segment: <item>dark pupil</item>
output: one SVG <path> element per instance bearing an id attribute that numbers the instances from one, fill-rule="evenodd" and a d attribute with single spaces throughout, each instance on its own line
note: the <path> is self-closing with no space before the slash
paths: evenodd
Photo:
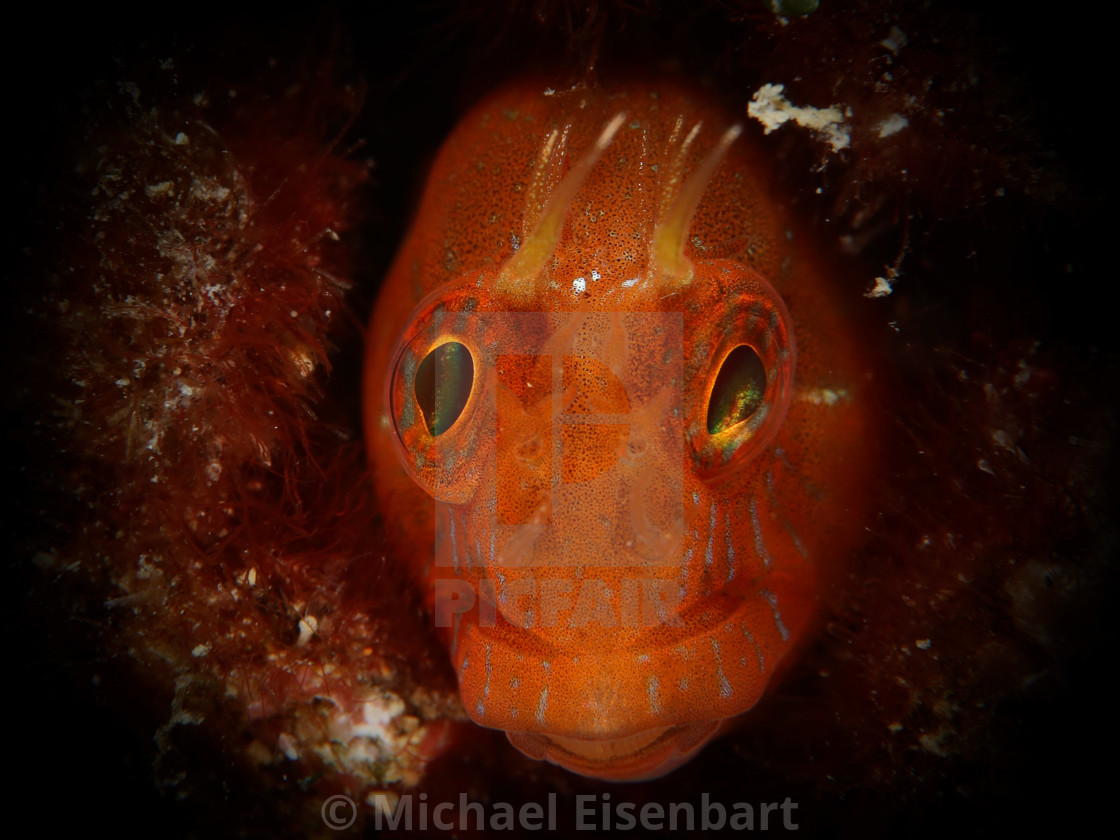
<path id="1" fill-rule="evenodd" d="M 707 424 L 709 434 L 717 434 L 749 418 L 762 404 L 766 387 L 766 373 L 762 361 L 756 352 L 749 346 L 742 345 L 735 348 L 724 361 L 716 378 L 708 405 Z"/>
<path id="2" fill-rule="evenodd" d="M 465 346 L 456 342 L 449 342 L 439 346 L 427 355 L 420 364 L 415 377 L 415 395 L 431 436 L 439 436 L 453 426 L 465 407 L 472 389 L 474 369 L 472 356 Z"/>

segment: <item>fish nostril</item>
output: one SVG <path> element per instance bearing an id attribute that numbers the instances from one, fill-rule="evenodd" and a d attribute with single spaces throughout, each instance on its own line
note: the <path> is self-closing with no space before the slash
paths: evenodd
<path id="1" fill-rule="evenodd" d="M 539 458 L 545 450 L 539 435 L 535 435 L 530 438 L 520 443 L 516 447 L 516 454 L 518 458 L 524 461 L 530 461 Z"/>
<path id="2" fill-rule="evenodd" d="M 668 501 L 675 492 L 672 483 L 665 481 L 654 463 L 646 463 L 629 489 L 629 525 L 641 555 L 660 564 L 674 563 L 683 536 L 684 520 L 678 509 Z"/>

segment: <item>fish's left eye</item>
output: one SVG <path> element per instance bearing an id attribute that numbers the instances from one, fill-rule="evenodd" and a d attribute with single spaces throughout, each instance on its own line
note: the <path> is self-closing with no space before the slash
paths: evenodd
<path id="1" fill-rule="evenodd" d="M 732 294 L 722 298 L 720 310 L 702 310 L 690 326 L 694 343 L 702 351 L 693 356 L 685 376 L 692 385 L 687 408 L 693 459 L 705 480 L 718 480 L 735 472 L 739 467 L 766 450 L 783 423 L 791 398 L 796 356 L 796 347 L 790 315 L 777 291 L 760 274 L 744 268 Z"/>
<path id="2" fill-rule="evenodd" d="M 762 404 L 765 396 L 767 380 L 765 367 L 757 352 L 749 345 L 739 345 L 725 358 L 716 377 L 708 403 L 707 412 L 707 427 L 709 435 L 715 435 L 751 417 Z"/>

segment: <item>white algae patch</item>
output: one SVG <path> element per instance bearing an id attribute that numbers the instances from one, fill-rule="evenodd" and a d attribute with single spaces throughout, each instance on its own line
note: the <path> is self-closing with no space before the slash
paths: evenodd
<path id="1" fill-rule="evenodd" d="M 784 86 L 777 84 L 764 84 L 754 94 L 748 106 L 748 115 L 761 123 L 768 134 L 790 121 L 813 132 L 820 139 L 828 143 L 834 153 L 850 146 L 850 130 L 839 107 L 819 108 L 808 106 L 803 107 L 794 105 L 784 96 Z"/>

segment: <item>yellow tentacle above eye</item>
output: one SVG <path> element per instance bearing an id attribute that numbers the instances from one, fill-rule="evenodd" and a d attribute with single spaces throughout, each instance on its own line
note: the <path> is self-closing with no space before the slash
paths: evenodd
<path id="1" fill-rule="evenodd" d="M 684 249 L 692 219 L 703 195 L 715 172 L 728 150 L 742 132 L 741 125 L 733 125 L 722 136 L 719 141 L 685 183 L 655 231 L 653 237 L 653 265 L 655 278 L 660 277 L 666 285 L 689 281 L 693 274 L 691 261 L 685 256 Z M 695 137 L 697 125 L 685 140 L 688 145 Z"/>
<path id="2" fill-rule="evenodd" d="M 606 125 L 593 145 L 561 181 L 552 194 L 533 232 L 499 274 L 496 285 L 498 291 L 518 301 L 528 301 L 538 292 L 535 282 L 554 252 L 562 234 L 564 223 L 577 193 L 588 177 L 595 165 L 609 146 L 626 118 L 625 113 L 617 113 Z M 550 151 L 555 142 L 556 134 L 554 131 L 546 145 Z"/>

